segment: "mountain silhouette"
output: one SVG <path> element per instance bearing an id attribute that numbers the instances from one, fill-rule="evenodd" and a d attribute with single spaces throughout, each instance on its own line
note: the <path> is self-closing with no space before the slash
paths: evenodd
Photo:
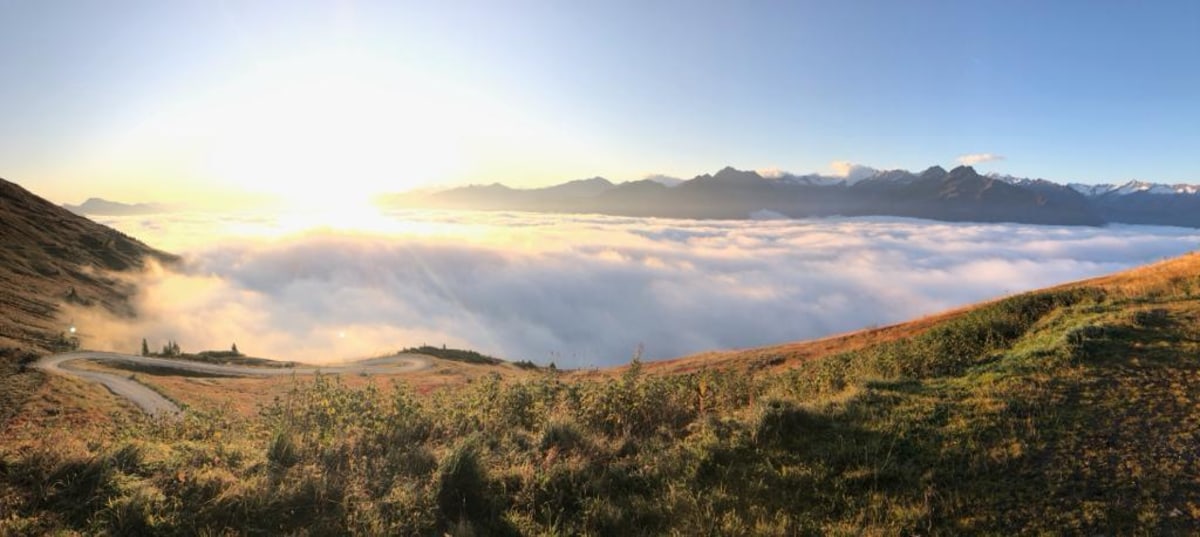
<path id="1" fill-rule="evenodd" d="M 101 198 L 90 198 L 80 205 L 63 204 L 63 208 L 80 215 L 117 216 L 152 214 L 165 212 L 169 209 L 165 205 L 144 203 L 128 204 L 106 200 Z"/>
<path id="2" fill-rule="evenodd" d="M 795 218 L 834 216 L 899 216 L 949 221 L 1005 222 L 1074 225 L 1103 225 L 1117 211 L 1104 210 L 1086 196 L 1069 187 L 1045 181 L 1013 181 L 981 174 L 966 165 L 948 171 L 936 165 L 916 174 L 902 170 L 877 171 L 856 180 L 835 177 L 783 175 L 767 178 L 756 172 L 726 167 L 713 174 L 704 174 L 670 187 L 649 179 L 616 184 L 598 177 L 540 189 L 513 189 L 500 184 L 461 187 L 442 191 L 387 195 L 380 200 L 385 206 L 604 214 L 628 216 L 716 219 L 742 219 L 767 211 Z"/>

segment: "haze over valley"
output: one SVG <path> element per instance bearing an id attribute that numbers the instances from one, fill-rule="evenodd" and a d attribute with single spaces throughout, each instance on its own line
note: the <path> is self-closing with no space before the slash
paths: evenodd
<path id="1" fill-rule="evenodd" d="M 702 351 L 766 345 L 893 323 L 990 298 L 1107 273 L 1186 252 L 1200 244 L 1200 229 L 1118 225 L 1103 227 L 952 223 L 883 217 L 758 221 L 708 221 L 530 213 L 408 210 L 357 216 L 354 229 L 332 226 L 296 229 L 298 216 L 194 213 L 96 218 L 103 223 L 185 256 L 182 272 L 156 271 L 140 284 L 137 321 L 89 326 L 83 313 L 76 320 L 100 349 L 131 350 L 141 338 L 178 340 L 186 349 L 221 348 L 234 341 L 255 355 L 320 363 L 373 355 L 421 343 L 468 347 L 506 358 L 569 367 L 608 366 L 625 363 L 641 343 L 649 359 L 669 358 Z"/>

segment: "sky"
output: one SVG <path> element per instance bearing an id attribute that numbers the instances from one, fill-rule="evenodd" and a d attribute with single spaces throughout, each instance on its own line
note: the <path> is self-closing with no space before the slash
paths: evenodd
<path id="1" fill-rule="evenodd" d="M 795 2 L 607 1 L 302 2 L 0 0 L 0 175 L 57 202 L 77 202 L 93 195 L 126 202 L 225 199 L 234 194 L 280 196 L 300 204 L 358 200 L 370 194 L 430 186 L 500 181 L 515 186 L 534 186 L 599 175 L 623 181 L 655 174 L 689 177 L 724 167 L 832 172 L 852 164 L 916 170 L 972 162 L 982 171 L 1087 183 L 1127 181 L 1200 182 L 1200 4 L 1194 1 L 799 1 Z"/>

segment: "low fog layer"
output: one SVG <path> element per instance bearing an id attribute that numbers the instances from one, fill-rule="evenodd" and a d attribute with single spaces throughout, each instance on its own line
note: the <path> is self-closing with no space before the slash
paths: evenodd
<path id="1" fill-rule="evenodd" d="M 153 245 L 175 250 L 188 258 L 183 274 L 151 270 L 140 284 L 137 321 L 116 323 L 80 318 L 88 345 L 135 352 L 144 336 L 155 349 L 171 338 L 186 350 L 225 349 L 234 341 L 245 354 L 313 362 L 346 360 L 423 344 L 467 347 L 509 359 L 525 359 L 567 367 L 605 366 L 626 362 L 640 342 L 648 359 L 673 357 L 706 350 L 754 346 L 812 338 L 875 325 L 893 323 L 988 298 L 1107 273 L 1187 252 L 1200 242 L 1200 230 L 1145 226 L 1075 227 L 944 223 L 894 218 L 748 221 L 694 221 L 530 214 L 404 212 L 374 223 L 372 232 L 329 229 L 296 233 L 276 219 L 187 216 L 122 217 L 104 221 Z"/>

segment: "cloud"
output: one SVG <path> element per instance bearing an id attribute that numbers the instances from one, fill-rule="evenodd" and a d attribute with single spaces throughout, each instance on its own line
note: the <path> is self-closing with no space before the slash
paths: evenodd
<path id="1" fill-rule="evenodd" d="M 561 367 L 603 366 L 626 362 L 639 343 L 645 344 L 647 358 L 667 358 L 706 350 L 747 347 L 812 338 L 869 326 L 897 322 L 988 298 L 1110 272 L 1192 250 L 1200 240 L 1200 230 L 1114 225 L 1105 228 L 946 223 L 897 218 L 839 218 L 808 220 L 706 221 L 504 213 L 408 212 L 393 216 L 396 228 L 377 233 L 318 231 L 271 238 L 254 230 L 272 227 L 271 221 L 248 218 L 209 222 L 214 234 L 199 240 L 204 223 L 193 217 L 150 221 L 143 217 L 113 218 L 107 222 L 152 244 L 165 244 L 182 234 L 190 245 L 184 272 L 151 270 L 139 280 L 138 318 L 129 322 L 77 317 L 92 346 L 134 352 L 145 336 L 155 348 L 173 338 L 187 350 L 226 349 L 235 341 L 243 352 L 275 358 L 322 362 L 350 359 L 422 344 L 462 346 L 511 359 L 554 360 Z"/>
<path id="2" fill-rule="evenodd" d="M 877 169 L 867 166 L 846 161 L 831 161 L 830 168 L 833 172 L 833 176 L 843 177 L 852 182 L 860 180 L 870 176 L 878 172 Z"/>
<path id="3" fill-rule="evenodd" d="M 1005 160 L 1004 156 L 991 153 L 978 153 L 974 154 L 968 154 L 962 155 L 957 158 L 957 162 L 966 166 L 971 166 L 984 163 L 996 161 Z"/>
<path id="4" fill-rule="evenodd" d="M 788 175 L 789 173 L 777 167 L 769 167 L 756 170 L 757 174 L 764 178 L 775 179 Z"/>

